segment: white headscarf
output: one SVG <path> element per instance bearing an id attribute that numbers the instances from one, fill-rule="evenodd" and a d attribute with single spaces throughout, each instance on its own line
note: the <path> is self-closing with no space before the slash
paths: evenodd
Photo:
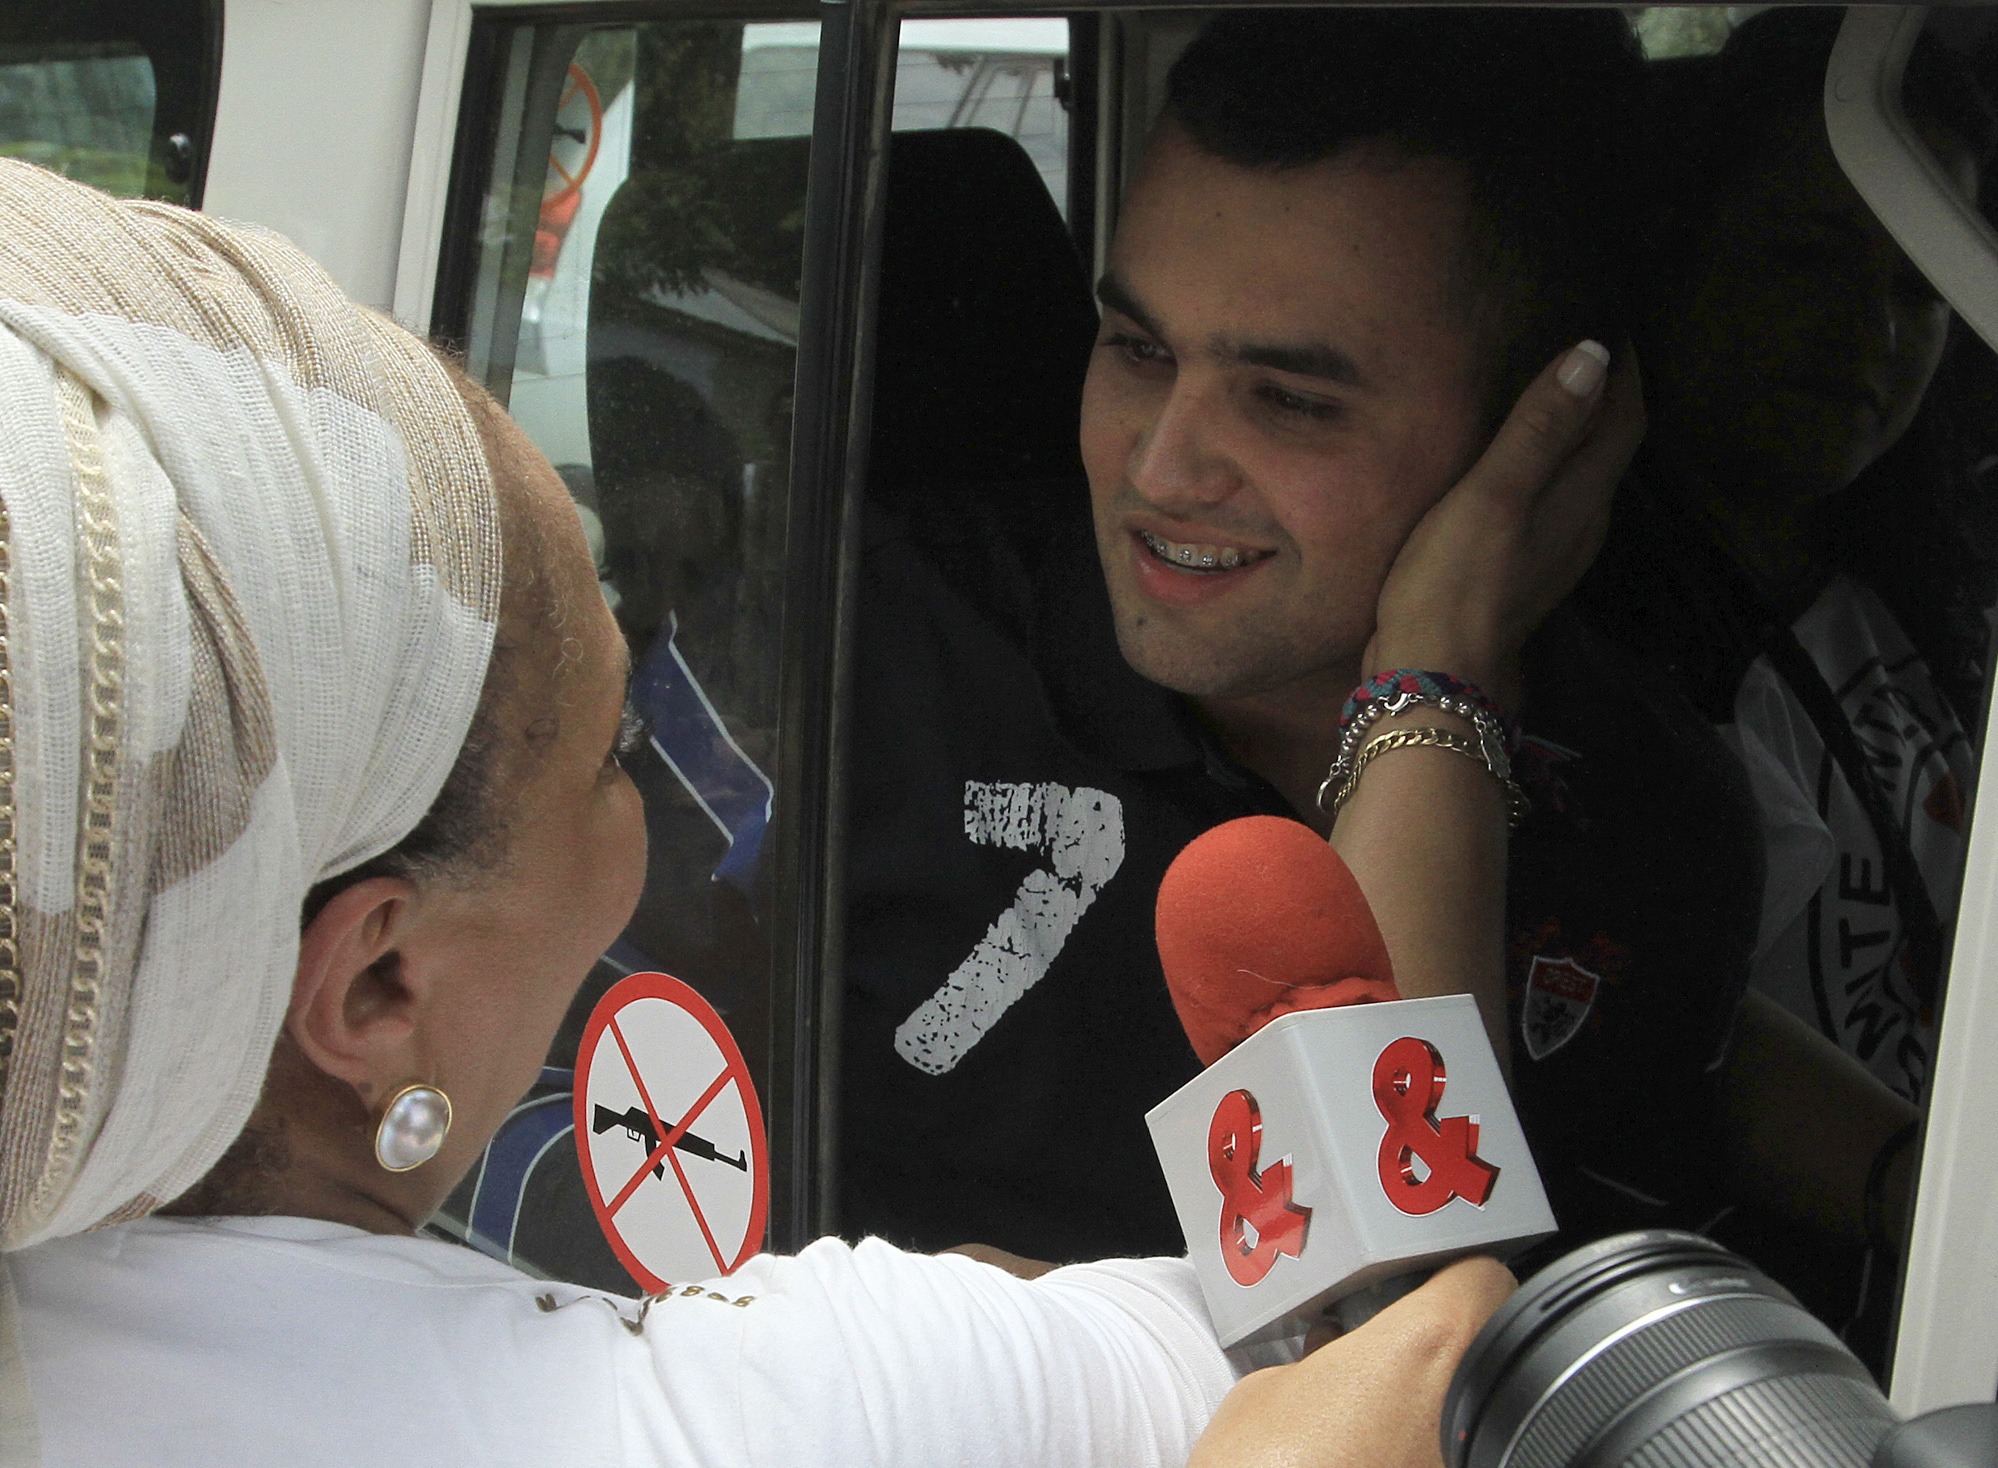
<path id="1" fill-rule="evenodd" d="M 320 269 L 282 239 L 162 205 L 115 200 L 27 165 L 0 160 L 0 756 L 0 1250 L 146 1214 L 199 1180 L 241 1130 L 256 1100 L 293 984 L 302 900 L 311 886 L 391 847 L 423 817 L 454 763 L 479 699 L 500 599 L 500 540 L 491 479 L 471 417 L 441 365 L 407 332 L 348 302 Z"/>

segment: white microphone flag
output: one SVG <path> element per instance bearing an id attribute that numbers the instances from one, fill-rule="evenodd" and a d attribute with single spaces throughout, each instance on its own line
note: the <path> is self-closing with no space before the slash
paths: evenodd
<path id="1" fill-rule="evenodd" d="M 1553 1233 L 1556 1224 L 1474 1001 L 1466 995 L 1296 1012 L 1272 1021 L 1146 1115 L 1219 1339 L 1230 1346 L 1316 1315 L 1336 1301 L 1382 1281 L 1475 1252 L 1506 1253 Z"/>

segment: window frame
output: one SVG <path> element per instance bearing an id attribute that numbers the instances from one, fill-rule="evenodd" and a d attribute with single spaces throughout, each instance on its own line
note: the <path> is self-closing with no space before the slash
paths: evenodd
<path id="1" fill-rule="evenodd" d="M 221 92 L 226 0 L 192 0 L 200 39 L 188 49 L 196 53 L 199 73 L 191 87 L 161 86 L 162 77 L 177 74 L 163 62 L 160 38 L 176 29 L 149 7 L 134 7 L 134 13 L 145 16 L 145 23 L 124 34 L 102 38 L 131 41 L 151 66 L 155 87 L 155 109 L 149 136 L 149 169 L 160 165 L 162 145 L 176 135 L 184 135 L 189 141 L 187 207 L 202 208 Z M 186 109 L 183 113 L 172 110 L 176 104 Z M 77 40 L 90 39 L 79 33 Z"/>
<path id="2" fill-rule="evenodd" d="M 773 976 L 791 987 L 774 1014 L 789 1017 L 792 1064 L 764 1101 L 786 1144 L 773 1154 L 772 1247 L 793 1248 L 838 1222 L 834 1214 L 843 897 L 843 790 L 853 654 L 858 512 L 866 476 L 874 301 L 881 249 L 886 154 L 899 23 L 908 17 L 1068 16 L 1085 63 L 1070 68 L 1075 99 L 1089 115 L 1073 124 L 1071 168 L 1085 171 L 1088 208 L 1070 212 L 1098 259 L 1111 226 L 1137 98 L 1121 71 L 1119 19 L 1135 7 L 1062 0 L 859 0 L 821 5 L 710 0 L 700 4 L 441 0 L 432 9 L 413 143 L 395 299 L 397 315 L 420 324 L 433 322 L 448 276 L 439 266 L 466 226 L 464 198 L 481 196 L 485 180 L 455 174 L 454 158 L 489 156 L 467 74 L 494 22 L 818 18 L 822 26 L 809 183 L 792 460 L 792 542 L 787 558 L 779 727 L 784 752 L 772 857 L 777 863 Z M 1944 1024 L 1896 1355 L 1894 1401 L 1904 1412 L 1990 1394 L 1998 1382 L 1998 1278 L 1969 1289 L 1960 1266 L 1998 1251 L 1998 1201 L 1982 1178 L 1998 1177 L 1998 1142 L 1980 1138 L 1975 1120 L 1998 1107 L 1998 1077 L 1976 1074 L 1978 1048 L 1998 1042 L 1998 916 L 1987 907 L 1960 921 L 1951 967 L 1954 994 Z M 1970 895 L 1998 889 L 1998 750 L 1987 746 L 1964 886 Z M 1154 0 L 1145 10 L 1212 10 L 1211 0 Z M 1876 200 L 1891 228 L 1904 223 L 1898 201 Z M 1978 263 L 1993 291 L 1998 265 L 1989 248 Z M 1847 99 L 1860 109 L 1878 107 L 1878 91 Z"/>

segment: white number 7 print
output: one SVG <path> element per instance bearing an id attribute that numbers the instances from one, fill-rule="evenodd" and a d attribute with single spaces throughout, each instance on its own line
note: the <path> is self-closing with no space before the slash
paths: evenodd
<path id="1" fill-rule="evenodd" d="M 966 782 L 964 828 L 972 843 L 1042 853 L 1049 863 L 1026 876 L 1011 907 L 996 920 L 974 950 L 896 1031 L 895 1049 L 908 1063 L 935 1076 L 953 1069 L 1014 1002 L 1040 980 L 1097 894 L 1122 866 L 1126 848 L 1120 800 L 1104 791 L 1051 784 Z"/>

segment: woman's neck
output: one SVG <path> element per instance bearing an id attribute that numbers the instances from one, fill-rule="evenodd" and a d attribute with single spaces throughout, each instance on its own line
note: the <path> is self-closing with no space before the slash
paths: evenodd
<path id="1" fill-rule="evenodd" d="M 391 1174 L 372 1161 L 371 1120 L 353 1093 L 309 1065 L 286 1037 L 279 1038 L 263 1093 L 247 1127 L 206 1177 L 160 1212 L 173 1216 L 278 1215 L 317 1219 L 380 1234 L 410 1235 L 440 1200 L 452 1180 L 411 1173 Z"/>

